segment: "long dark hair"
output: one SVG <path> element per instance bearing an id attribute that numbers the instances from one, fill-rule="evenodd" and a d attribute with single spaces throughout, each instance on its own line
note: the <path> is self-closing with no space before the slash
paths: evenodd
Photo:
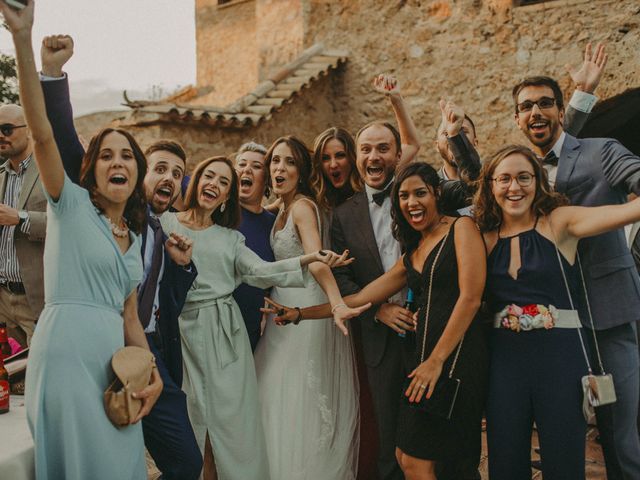
<path id="1" fill-rule="evenodd" d="M 420 162 L 416 162 L 403 167 L 397 174 L 391 194 L 391 202 L 392 230 L 394 237 L 399 241 L 404 252 L 411 251 L 417 247 L 422 236 L 420 232 L 414 229 L 406 220 L 400 208 L 399 191 L 403 182 L 410 177 L 417 176 L 424 182 L 427 187 L 431 189 L 436 199 L 436 209 L 438 214 L 441 214 L 440 195 L 440 179 L 435 169 L 426 163 Z"/>
<path id="2" fill-rule="evenodd" d="M 265 156 L 265 165 L 267 172 L 267 186 L 271 191 L 273 186 L 270 171 L 270 165 L 273 155 L 274 150 L 279 144 L 284 143 L 290 148 L 299 175 L 299 179 L 297 187 L 297 192 L 309 197 L 315 202 L 316 198 L 309 182 L 311 170 L 311 156 L 309 150 L 303 141 L 292 135 L 286 135 L 275 140 L 268 150 Z"/>
<path id="3" fill-rule="evenodd" d="M 136 234 L 140 234 L 146 219 L 147 204 L 144 189 L 144 180 L 147 170 L 146 157 L 133 136 L 125 130 L 114 128 L 105 128 L 99 132 L 92 138 L 82 161 L 80 172 L 80 185 L 89 191 L 91 201 L 101 214 L 103 210 L 99 205 L 96 194 L 97 186 L 95 175 L 95 166 L 98 159 L 104 138 L 111 133 L 115 132 L 125 137 L 128 141 L 136 161 L 137 170 L 138 174 L 135 187 L 127 201 L 123 215 L 130 230 Z"/>
<path id="4" fill-rule="evenodd" d="M 354 193 L 362 190 L 362 181 L 357 169 L 356 162 L 356 149 L 354 139 L 348 131 L 339 127 L 331 127 L 317 136 L 314 142 L 310 183 L 315 193 L 318 205 L 325 210 L 329 210 L 337 206 L 343 201 Z M 322 169 L 323 162 L 322 157 L 326 144 L 333 139 L 339 141 L 343 146 L 348 161 L 351 167 L 351 172 L 347 184 L 340 190 L 334 188 L 332 184 L 325 176 Z"/>
<path id="5" fill-rule="evenodd" d="M 502 221 L 502 211 L 496 201 L 492 190 L 493 176 L 496 168 L 505 158 L 513 154 L 522 154 L 532 166 L 536 183 L 534 199 L 531 208 L 536 216 L 545 216 L 558 207 L 569 203 L 567 198 L 562 194 L 552 191 L 548 181 L 547 173 L 534 153 L 529 148 L 519 145 L 508 145 L 496 152 L 489 161 L 482 166 L 478 182 L 478 187 L 474 199 L 474 216 L 482 232 L 488 232 L 497 229 Z"/>
<path id="6" fill-rule="evenodd" d="M 217 162 L 223 163 L 229 167 L 231 174 L 231 183 L 228 198 L 224 203 L 225 207 L 223 212 L 220 207 L 213 211 L 211 215 L 214 224 L 233 229 L 237 228 L 240 222 L 241 216 L 240 205 L 239 200 L 238 177 L 232 162 L 227 157 L 221 156 L 216 156 L 201 161 L 195 168 L 193 172 L 185 195 L 184 204 L 187 210 L 198 208 L 198 185 L 205 169 L 211 164 Z"/>

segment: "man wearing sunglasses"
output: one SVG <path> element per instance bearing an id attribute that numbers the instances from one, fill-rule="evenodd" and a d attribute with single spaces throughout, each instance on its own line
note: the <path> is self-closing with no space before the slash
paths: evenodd
<path id="1" fill-rule="evenodd" d="M 31 137 L 24 118 L 22 108 L 16 105 L 5 105 L 0 108 L 0 155 L 5 160 L 0 166 L 0 321 L 7 324 L 9 335 L 25 347 L 29 345 L 35 326 L 36 321 L 44 305 L 43 268 L 43 255 L 46 224 L 46 201 L 40 184 L 38 169 L 32 157 Z"/>
<path id="2" fill-rule="evenodd" d="M 638 410 L 640 371 L 636 333 L 636 323 L 640 318 L 640 281 L 625 239 L 624 228 L 580 241 L 578 250 L 582 265 L 599 348 L 607 372 L 612 374 L 618 399 L 616 403 L 596 409 L 601 440 L 609 479 L 640 479 L 640 444 L 636 421 Z M 629 193 L 640 194 L 640 159 L 615 140 L 606 138 L 578 139 L 562 130 L 565 114 L 562 91 L 556 81 L 548 77 L 528 77 L 513 88 L 515 123 L 529 141 L 533 150 L 541 157 L 557 191 L 565 194 L 573 205 L 593 206 L 625 203 Z M 585 328 L 590 328 L 588 312 L 580 311 Z"/>

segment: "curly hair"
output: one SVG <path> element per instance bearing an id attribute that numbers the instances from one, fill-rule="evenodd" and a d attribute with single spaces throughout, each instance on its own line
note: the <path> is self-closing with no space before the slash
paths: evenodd
<path id="1" fill-rule="evenodd" d="M 483 165 L 477 184 L 477 190 L 474 197 L 474 212 L 475 218 L 482 232 L 488 232 L 497 229 L 502 221 L 502 211 L 495 199 L 492 189 L 493 175 L 498 165 L 510 155 L 517 154 L 524 156 L 531 165 L 533 170 L 536 182 L 534 199 L 531 207 L 533 212 L 539 216 L 547 215 L 556 208 L 568 204 L 568 199 L 562 194 L 552 191 L 548 181 L 547 173 L 535 153 L 525 146 L 517 145 L 509 145 L 502 148 L 494 154 L 490 160 Z"/>
<path id="2" fill-rule="evenodd" d="M 227 157 L 221 156 L 214 156 L 202 161 L 195 167 L 187 188 L 184 201 L 185 208 L 189 210 L 199 207 L 198 198 L 198 185 L 205 170 L 210 164 L 218 162 L 223 163 L 229 167 L 231 174 L 229 195 L 227 199 L 224 203 L 225 207 L 223 212 L 219 207 L 210 214 L 214 224 L 232 229 L 235 229 L 240 224 L 241 214 L 239 199 L 239 186 L 238 177 L 232 163 Z"/>
<path id="3" fill-rule="evenodd" d="M 363 186 L 362 181 L 356 166 L 356 149 L 354 139 L 348 131 L 339 127 L 331 127 L 317 136 L 314 142 L 310 183 L 316 197 L 318 205 L 323 209 L 327 211 L 337 206 L 349 197 L 355 192 L 361 191 Z M 343 147 L 351 169 L 348 181 L 342 189 L 336 189 L 333 185 L 326 177 L 322 169 L 323 155 L 326 144 L 333 139 L 339 141 Z"/>
<path id="4" fill-rule="evenodd" d="M 292 135 L 286 135 L 275 140 L 268 150 L 265 156 L 265 167 L 267 171 L 267 186 L 271 191 L 273 186 L 270 171 L 270 165 L 273 155 L 274 150 L 279 144 L 284 143 L 290 148 L 299 176 L 297 191 L 302 194 L 309 197 L 315 202 L 316 198 L 312 189 L 309 181 L 311 170 L 311 156 L 309 150 L 303 141 Z"/>
<path id="5" fill-rule="evenodd" d="M 129 143 L 135 159 L 137 168 L 137 180 L 133 191 L 127 201 L 123 215 L 129 229 L 136 234 L 140 234 L 146 222 L 147 205 L 143 182 L 148 168 L 145 155 L 133 136 L 125 130 L 113 128 L 104 128 L 93 137 L 90 142 L 82 161 L 80 172 L 80 185 L 88 190 L 92 203 L 100 213 L 104 212 L 97 200 L 97 184 L 95 174 L 95 168 L 104 139 L 108 135 L 115 132 L 125 137 Z"/>
<path id="6" fill-rule="evenodd" d="M 436 209 L 438 214 L 442 213 L 440 201 L 440 179 L 435 169 L 427 163 L 419 162 L 409 164 L 401 169 L 397 174 L 391 193 L 391 206 L 392 228 L 393 236 L 401 245 L 402 251 L 406 252 L 414 250 L 417 246 L 421 238 L 421 232 L 414 229 L 405 218 L 400 207 L 399 191 L 404 181 L 410 177 L 414 176 L 418 176 L 433 193 L 436 200 Z"/>

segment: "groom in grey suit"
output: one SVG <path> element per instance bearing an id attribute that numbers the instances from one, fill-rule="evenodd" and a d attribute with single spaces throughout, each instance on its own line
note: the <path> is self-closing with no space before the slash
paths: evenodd
<path id="1" fill-rule="evenodd" d="M 612 405 L 598 408 L 596 412 L 609 480 L 619 479 L 634 480 L 640 479 L 640 443 L 636 421 L 638 410 L 640 370 L 635 323 L 640 319 L 640 280 L 625 238 L 624 229 L 618 230 L 581 240 L 578 249 L 581 260 L 597 338 L 605 369 L 613 375 L 618 401 Z M 628 193 L 640 194 L 640 158 L 629 151 L 616 140 L 604 138 L 590 139 L 577 139 L 563 131 L 564 113 L 563 94 L 556 81 L 548 77 L 528 77 L 513 88 L 515 119 L 518 127 L 529 140 L 534 151 L 542 157 L 550 179 L 557 191 L 565 194 L 573 205 L 593 206 L 626 203 Z M 591 328 L 587 312 L 580 312 L 585 328 Z"/>

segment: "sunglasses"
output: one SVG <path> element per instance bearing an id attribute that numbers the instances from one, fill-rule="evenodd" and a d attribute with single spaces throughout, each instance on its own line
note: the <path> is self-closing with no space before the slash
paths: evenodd
<path id="1" fill-rule="evenodd" d="M 1 124 L 0 127 L 0 132 L 3 136 L 8 137 L 10 137 L 13 133 L 14 129 L 16 129 L 26 127 L 26 125 Z"/>
<path id="2" fill-rule="evenodd" d="M 523 112 L 527 112 L 532 110 L 534 105 L 537 105 L 541 110 L 545 109 L 549 109 L 553 107 L 556 103 L 555 98 L 543 97 L 536 101 L 527 100 L 517 104 L 517 108 L 518 112 L 522 113 Z"/>

